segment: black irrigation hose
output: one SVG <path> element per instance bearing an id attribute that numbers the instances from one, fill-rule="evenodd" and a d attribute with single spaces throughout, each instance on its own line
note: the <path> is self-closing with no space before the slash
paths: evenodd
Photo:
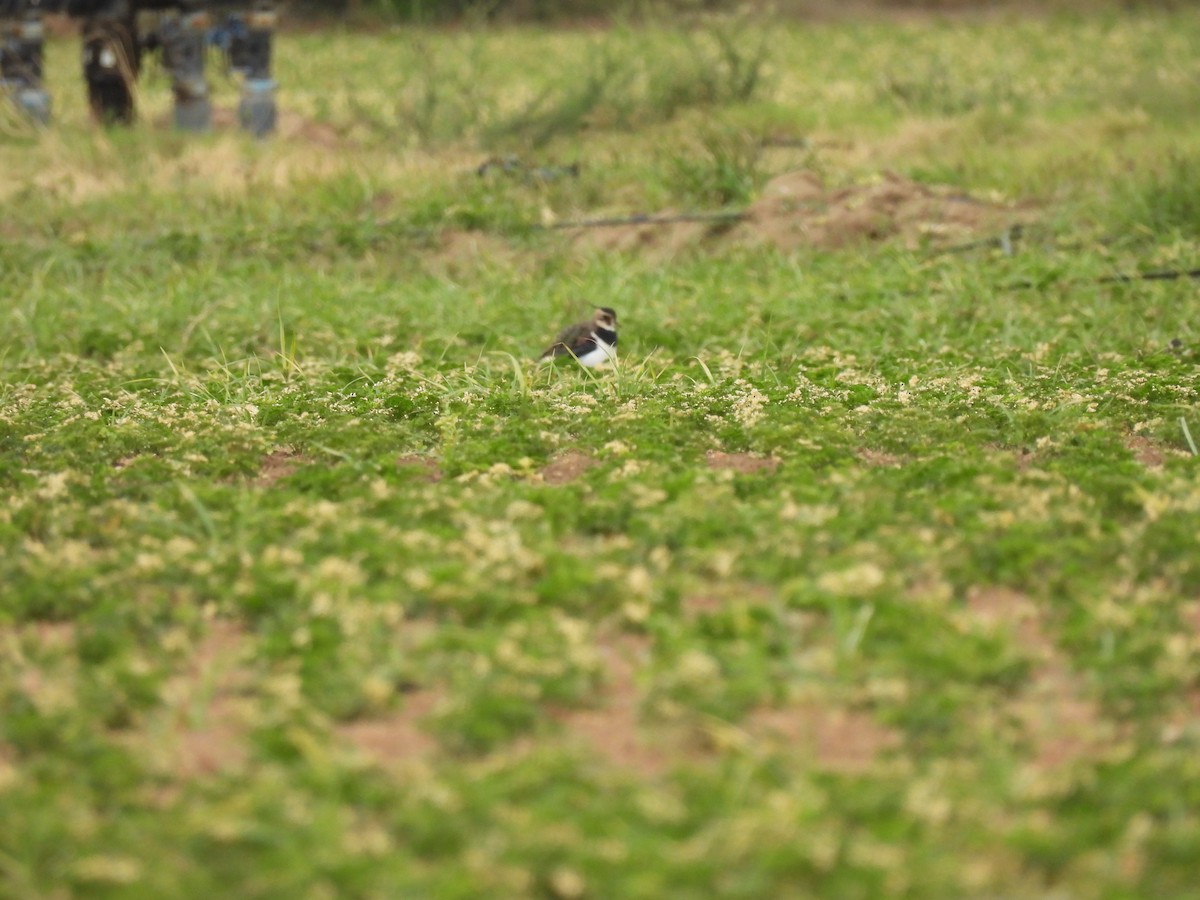
<path id="1" fill-rule="evenodd" d="M 1123 284 L 1141 281 L 1167 281 L 1187 279 L 1200 279 L 1200 269 L 1172 269 L 1139 273 L 1102 276 L 1080 282 L 1067 282 L 1067 284 Z M 936 250 L 933 255 L 959 253 L 992 247 L 999 247 L 1009 256 L 1014 255 L 1014 243 L 1026 234 L 1028 227 L 1022 223 L 1017 223 L 996 236 L 980 239 L 967 243 Z M 1031 289 L 1037 287 L 1037 283 L 1026 280 L 1005 286 L 1017 289 Z M 1112 238 L 1101 241 L 1111 244 Z"/>
<path id="2" fill-rule="evenodd" d="M 668 214 L 638 213 L 622 216 L 575 219 L 549 223 L 530 223 L 526 226 L 530 232 L 561 231 L 634 226 L 660 226 L 682 223 L 732 223 L 744 221 L 752 217 L 748 209 L 703 210 Z M 996 235 L 930 251 L 931 256 L 955 254 L 996 247 L 1009 257 L 1015 255 L 1015 244 L 1028 236 L 1032 228 L 1026 223 L 1015 223 Z M 1082 283 L 1093 284 L 1109 284 L 1188 279 L 1200 279 L 1200 269 L 1185 270 L 1165 270 L 1141 273 L 1104 276 L 1077 282 L 1065 282 L 1066 286 Z M 482 176 L 493 166 L 507 173 L 527 171 L 517 159 L 487 161 L 476 171 Z M 440 228 L 407 228 L 406 233 L 412 237 L 429 237 L 442 233 Z M 1026 280 L 1002 286 L 1011 289 L 1021 290 L 1038 288 L 1040 283 Z M 564 174 L 578 176 L 578 166 L 562 168 Z M 377 227 L 395 227 L 396 221 L 375 222 Z"/>
<path id="3" fill-rule="evenodd" d="M 565 230 L 642 225 L 656 226 L 687 222 L 734 222 L 747 220 L 750 215 L 746 210 L 715 210 L 663 215 L 637 214 L 626 216 L 563 221 L 546 225 L 538 224 L 533 226 L 533 230 Z M 955 254 L 997 246 L 1008 255 L 1014 255 L 1013 244 L 1025 236 L 1028 225 L 1017 223 L 996 236 L 981 239 L 933 251 L 933 255 Z M 1185 270 L 1164 270 L 1141 273 L 1103 276 L 1083 282 L 1097 284 L 1132 283 L 1138 281 L 1160 281 L 1190 279 L 1200 279 L 1200 269 Z M 1016 289 L 1032 289 L 1039 285 L 1033 281 L 1022 281 L 1005 286 Z"/>
<path id="4" fill-rule="evenodd" d="M 1122 274 L 1100 277 L 1094 282 L 1099 284 L 1114 283 L 1124 283 L 1142 280 L 1149 280 L 1153 281 L 1162 280 L 1200 279 L 1200 269 L 1193 269 L 1189 270 L 1164 270 L 1132 274 L 1134 275 Z"/>
<path id="5" fill-rule="evenodd" d="M 658 226 L 691 222 L 741 222 L 751 217 L 749 211 L 744 209 L 700 211 L 661 215 L 642 213 L 623 216 L 569 220 L 547 224 L 536 223 L 529 226 L 531 231 L 575 230 L 640 225 Z M 1015 256 L 1015 243 L 1027 236 L 1030 227 L 1025 223 L 1015 223 L 996 235 L 930 251 L 932 256 L 956 254 L 994 247 L 999 249 L 1007 256 Z M 1108 284 L 1187 279 L 1200 279 L 1200 269 L 1186 270 L 1166 270 L 1143 273 L 1104 276 L 1075 283 Z M 557 177 L 561 175 L 579 176 L 579 164 L 566 167 L 552 167 L 548 169 L 530 169 L 515 157 L 490 159 L 477 169 L 477 174 L 483 176 L 493 167 L 509 174 L 522 173 L 527 175 L 548 172 Z M 1033 281 L 1022 281 L 1005 286 L 1014 289 L 1032 289 L 1039 285 Z"/>
<path id="6" fill-rule="evenodd" d="M 1141 273 L 1111 275 L 1079 280 L 1058 281 L 1057 286 L 1067 288 L 1083 285 L 1128 284 L 1143 281 L 1170 281 L 1188 279 L 1200 279 L 1200 269 L 1190 270 L 1165 270 Z M 1004 288 L 1015 290 L 1029 290 L 1044 286 L 1043 283 L 1026 280 L 1003 285 Z"/>
<path id="7" fill-rule="evenodd" d="M 964 253 L 975 250 L 993 247 L 999 247 L 1007 256 L 1015 255 L 1014 244 L 1024 236 L 1027 226 L 1023 223 L 1016 223 L 997 235 L 978 239 L 965 243 L 937 249 L 930 252 L 933 256 Z"/>

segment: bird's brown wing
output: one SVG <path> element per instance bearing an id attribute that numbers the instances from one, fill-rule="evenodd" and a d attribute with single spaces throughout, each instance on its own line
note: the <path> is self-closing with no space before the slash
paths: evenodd
<path id="1" fill-rule="evenodd" d="M 590 322 L 582 322 L 564 328 L 556 337 L 553 343 L 541 354 L 540 359 L 563 356 L 572 353 L 578 354 L 578 348 L 591 338 L 592 327 Z"/>

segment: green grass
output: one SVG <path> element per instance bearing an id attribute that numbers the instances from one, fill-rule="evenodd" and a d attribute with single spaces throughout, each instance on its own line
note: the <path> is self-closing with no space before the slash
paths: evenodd
<path id="1" fill-rule="evenodd" d="M 43 135 L 4 120 L 0 151 L 0 537 L 0 897 L 185 897 L 1193 896 L 1200 841 L 1200 563 L 1195 552 L 1198 343 L 1194 281 L 1099 283 L 1105 275 L 1197 265 L 1195 108 L 1197 15 L 1146 11 L 1078 19 L 783 25 L 766 46 L 756 23 L 712 23 L 682 39 L 665 28 L 284 34 L 279 46 L 283 134 L 264 144 L 227 132 L 183 137 L 151 124 L 167 103 L 161 79 L 142 85 L 147 121 L 128 132 L 97 133 L 87 123 L 70 40 L 49 47 L 58 123 Z M 611 252 L 535 226 L 565 219 L 751 203 L 774 175 L 811 167 L 833 186 L 861 183 L 886 171 L 1024 202 L 1036 225 L 1016 253 L 927 254 L 894 242 L 787 253 L 714 234 L 671 251 Z M 621 314 L 621 366 L 601 373 L 531 362 L 559 325 L 601 301 Z M 492 153 L 516 153 L 529 165 L 581 163 L 581 176 L 549 182 L 474 172 Z M 234 87 L 216 78 L 219 106 L 234 103 Z"/>

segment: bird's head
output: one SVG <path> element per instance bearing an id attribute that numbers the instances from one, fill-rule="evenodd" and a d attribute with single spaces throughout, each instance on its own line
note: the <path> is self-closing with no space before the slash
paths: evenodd
<path id="1" fill-rule="evenodd" d="M 597 307 L 593 321 L 596 327 L 614 331 L 617 329 L 617 314 L 612 308 L 604 307 Z"/>

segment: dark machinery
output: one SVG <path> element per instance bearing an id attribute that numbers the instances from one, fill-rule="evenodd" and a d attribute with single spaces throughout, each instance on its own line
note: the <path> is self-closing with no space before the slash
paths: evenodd
<path id="1" fill-rule="evenodd" d="M 211 0 L 0 0 L 0 86 L 32 119 L 44 123 L 50 119 L 50 98 L 43 81 L 43 16 L 49 12 L 64 12 L 82 21 L 83 69 L 91 112 L 103 123 L 130 123 L 135 115 L 135 87 L 144 54 L 157 51 L 173 85 L 175 126 L 188 130 L 207 130 L 212 114 L 205 69 L 210 44 L 223 50 L 231 68 L 243 77 L 238 119 L 244 130 L 259 136 L 272 132 L 276 122 L 275 83 L 271 76 L 271 47 L 276 15 L 272 0 Z"/>
<path id="2" fill-rule="evenodd" d="M 13 100 L 34 120 L 44 124 L 50 120 L 50 98 L 43 85 L 43 54 L 44 38 L 41 8 L 36 0 L 0 0 L 0 92 L 10 94 Z"/>

